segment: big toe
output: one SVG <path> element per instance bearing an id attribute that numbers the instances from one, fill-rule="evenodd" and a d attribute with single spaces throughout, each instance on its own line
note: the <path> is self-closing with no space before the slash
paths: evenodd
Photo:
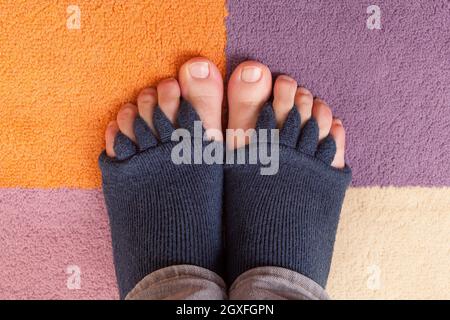
<path id="1" fill-rule="evenodd" d="M 268 67 L 256 61 L 247 61 L 240 64 L 233 72 L 228 83 L 228 116 L 228 129 L 236 130 L 241 129 L 245 131 L 255 128 L 260 111 L 264 104 L 269 98 L 271 93 L 272 79 L 271 73 Z M 234 147 L 238 148 L 244 144 L 248 143 L 248 139 L 239 139 L 239 142 L 234 135 L 233 137 L 227 137 Z"/>
<path id="2" fill-rule="evenodd" d="M 206 58 L 198 57 L 190 60 L 183 64 L 179 72 L 179 81 L 181 90 L 181 94 L 193 107 L 199 116 L 209 138 L 215 140 L 222 140 L 222 117 L 223 87 L 223 82 L 221 74 L 216 65 Z"/>

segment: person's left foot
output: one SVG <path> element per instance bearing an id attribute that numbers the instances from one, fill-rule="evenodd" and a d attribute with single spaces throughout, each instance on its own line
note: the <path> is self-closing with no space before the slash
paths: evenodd
<path id="1" fill-rule="evenodd" d="M 279 141 L 270 141 L 265 146 L 265 151 L 278 147 L 271 154 L 272 160 L 280 165 L 277 172 L 272 175 L 261 175 L 263 164 L 225 164 L 224 189 L 224 213 L 226 218 L 227 250 L 227 276 L 229 284 L 246 271 L 258 267 L 280 267 L 295 271 L 325 287 L 331 262 L 335 236 L 344 195 L 351 178 L 351 172 L 344 162 L 345 132 L 341 120 L 333 119 L 331 110 L 326 103 L 319 99 L 313 99 L 313 95 L 305 88 L 298 88 L 295 80 L 285 75 L 279 76 L 274 84 L 273 101 L 268 101 L 272 91 L 271 82 L 272 76 L 268 67 L 256 61 L 245 61 L 232 72 L 228 85 L 229 118 L 228 129 L 247 129 L 279 129 Z M 261 141 L 252 141 L 256 136 L 239 137 L 239 134 L 227 134 L 227 145 L 242 153 L 261 148 Z"/>
<path id="2" fill-rule="evenodd" d="M 102 173 L 104 194 L 110 220 L 115 267 L 121 299 L 125 297 L 139 281 L 152 272 L 168 266 L 186 264 L 199 266 L 220 274 L 222 266 L 222 238 L 221 226 L 223 170 L 221 165 L 191 164 L 175 165 L 171 158 L 171 152 L 175 143 L 171 141 L 171 135 L 177 127 L 188 129 L 193 134 L 193 122 L 200 119 L 210 140 L 222 141 L 221 120 L 223 85 L 221 74 L 212 62 L 203 58 L 193 58 L 180 68 L 178 83 L 175 79 L 168 79 L 159 83 L 156 89 L 152 88 L 144 89 L 137 98 L 137 106 L 127 103 L 118 113 L 117 120 L 110 123 L 105 131 L 106 149 L 101 155 L 99 161 Z"/>

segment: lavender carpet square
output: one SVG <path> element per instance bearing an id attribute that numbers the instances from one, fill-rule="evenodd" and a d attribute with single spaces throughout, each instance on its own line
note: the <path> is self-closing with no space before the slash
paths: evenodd
<path id="1" fill-rule="evenodd" d="M 240 1 L 232 0 L 228 2 L 229 15 L 227 21 L 228 42 L 226 50 L 229 72 L 240 62 L 246 59 L 255 59 L 267 64 L 274 73 L 286 73 L 294 77 L 298 82 L 329 103 L 336 115 L 342 119 L 347 130 L 347 154 L 354 173 L 353 186 L 450 186 L 450 0 L 418 1 L 383 1 L 370 2 L 354 0 L 330 1 L 282 0 Z M 377 9 L 369 6 L 376 3 Z"/>

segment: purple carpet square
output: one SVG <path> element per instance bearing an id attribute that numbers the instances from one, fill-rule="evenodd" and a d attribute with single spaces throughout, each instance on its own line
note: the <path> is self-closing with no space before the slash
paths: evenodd
<path id="1" fill-rule="evenodd" d="M 228 42 L 227 47 L 228 73 L 240 62 L 247 59 L 255 59 L 267 64 L 274 74 L 285 73 L 294 77 L 298 82 L 329 103 L 337 117 L 342 119 L 347 130 L 347 158 L 354 171 L 353 186 L 450 186 L 450 0 L 422 1 L 382 1 L 370 2 L 355 0 L 330 1 L 282 0 L 240 1 L 230 0 L 228 4 L 229 15 L 227 21 Z"/>

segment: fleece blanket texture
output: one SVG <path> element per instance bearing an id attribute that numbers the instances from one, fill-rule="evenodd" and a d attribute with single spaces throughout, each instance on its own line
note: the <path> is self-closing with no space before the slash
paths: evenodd
<path id="1" fill-rule="evenodd" d="M 342 119 L 347 130 L 347 158 L 353 170 L 354 180 L 345 200 L 327 289 L 332 298 L 426 298 L 450 299 L 450 96 L 450 2 L 446 0 L 414 1 L 375 1 L 345 0 L 337 2 L 300 0 L 220 1 L 215 0 L 183 1 L 142 0 L 124 1 L 29 1 L 5 0 L 0 2 L 0 251 L 0 298 L 61 299 L 118 299 L 112 257 L 109 227 L 100 186 L 100 174 L 96 160 L 104 145 L 103 130 L 123 103 L 134 100 L 139 90 L 176 74 L 178 67 L 191 56 L 206 56 L 217 64 L 225 77 L 241 61 L 254 58 L 266 64 L 276 73 L 287 73 L 331 105 L 335 114 Z"/>

